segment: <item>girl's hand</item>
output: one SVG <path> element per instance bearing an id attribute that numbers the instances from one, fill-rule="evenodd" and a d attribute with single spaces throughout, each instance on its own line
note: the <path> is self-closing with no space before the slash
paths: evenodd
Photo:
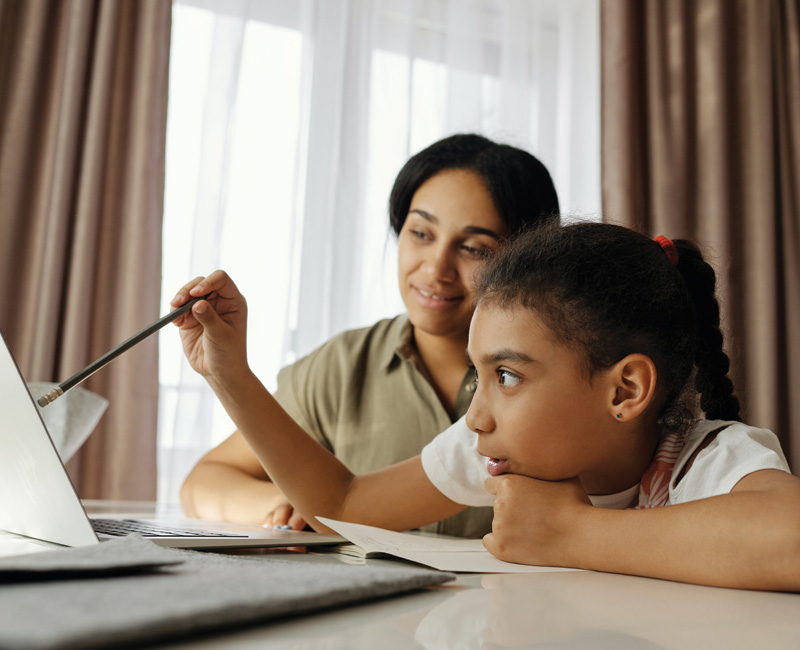
<path id="1" fill-rule="evenodd" d="M 212 293 L 207 300 L 198 301 L 189 313 L 175 320 L 174 324 L 179 327 L 184 352 L 193 369 L 210 381 L 247 370 L 246 341 L 246 328 L 247 306 L 245 300 L 234 283 L 224 271 L 218 270 L 206 277 L 198 277 L 183 286 L 170 303 L 175 309 L 192 298 Z"/>
<path id="2" fill-rule="evenodd" d="M 576 566 L 570 559 L 569 551 L 571 535 L 578 529 L 575 525 L 586 508 L 592 506 L 578 478 L 557 482 L 543 481 L 519 475 L 504 474 L 488 478 L 485 483 L 486 490 L 495 495 L 494 507 L 493 532 L 483 537 L 484 545 L 492 554 L 502 560 L 522 564 L 549 566 Z"/>
<path id="3" fill-rule="evenodd" d="M 289 501 L 285 500 L 273 509 L 266 517 L 263 524 L 265 528 L 282 527 L 288 527 L 294 530 L 304 530 L 307 524 L 304 518 L 297 512 Z"/>

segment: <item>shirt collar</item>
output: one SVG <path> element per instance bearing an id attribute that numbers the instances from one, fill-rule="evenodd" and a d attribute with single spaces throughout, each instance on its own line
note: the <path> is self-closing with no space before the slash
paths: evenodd
<path id="1" fill-rule="evenodd" d="M 406 314 L 398 317 L 392 328 L 392 335 L 395 337 L 396 343 L 393 347 L 389 347 L 385 358 L 382 365 L 387 371 L 390 370 L 403 360 L 415 362 L 418 358 L 418 353 L 413 342 L 413 328 Z"/>

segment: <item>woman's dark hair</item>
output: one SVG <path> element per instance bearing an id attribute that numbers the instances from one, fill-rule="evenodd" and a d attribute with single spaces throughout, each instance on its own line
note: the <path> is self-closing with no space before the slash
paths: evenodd
<path id="1" fill-rule="evenodd" d="M 679 427 L 687 409 L 679 402 L 694 369 L 694 387 L 700 398 L 700 407 L 709 419 L 740 420 L 738 399 L 733 395 L 733 384 L 728 376 L 729 359 L 723 349 L 719 304 L 715 296 L 716 275 L 695 244 L 685 240 L 673 241 L 678 253 L 677 266 L 673 266 L 659 243 L 627 228 L 609 224 L 581 223 L 563 226 L 549 225 L 524 233 L 502 249 L 483 270 L 477 286 L 477 301 L 488 301 L 506 307 L 520 304 L 537 312 L 559 341 L 582 354 L 589 376 L 612 365 L 631 353 L 643 353 L 655 363 L 663 401 L 659 414 L 667 428 Z"/>
<path id="2" fill-rule="evenodd" d="M 390 224 L 395 233 L 399 234 L 405 221 L 414 195 L 421 185 L 439 172 L 451 169 L 462 169 L 472 172 L 483 179 L 499 214 L 512 235 L 528 225 L 535 224 L 559 217 L 559 207 L 557 194 L 549 173 L 538 159 L 526 151 L 507 145 L 496 143 L 489 139 L 475 134 L 457 134 L 438 141 L 411 157 L 398 174 L 389 198 Z"/>

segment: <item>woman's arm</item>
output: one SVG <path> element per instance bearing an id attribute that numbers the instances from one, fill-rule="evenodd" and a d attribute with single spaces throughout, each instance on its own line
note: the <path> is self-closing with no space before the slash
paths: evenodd
<path id="1" fill-rule="evenodd" d="M 209 300 L 196 303 L 191 313 L 176 320 L 186 355 L 193 368 L 205 377 L 267 474 L 305 519 L 317 530 L 326 530 L 313 517 L 321 516 L 401 530 L 413 528 L 434 522 L 460 512 L 465 507 L 448 500 L 428 480 L 418 456 L 385 469 L 356 477 L 329 452 L 304 432 L 274 399 L 250 370 L 246 357 L 246 302 L 225 272 L 218 271 L 205 278 L 195 279 L 179 291 L 172 304 L 178 306 L 193 296 L 214 292 Z"/>
<path id="2" fill-rule="evenodd" d="M 494 532 L 485 538 L 485 546 L 496 556 L 512 562 L 573 567 L 644 576 L 722 587 L 793 591 L 800 590 L 800 479 L 780 470 L 761 470 L 746 476 L 727 494 L 676 505 L 652 509 L 615 511 L 592 507 L 577 480 L 551 483 L 514 475 L 495 476 L 487 480 L 487 488 L 496 495 Z"/>
<path id="3" fill-rule="evenodd" d="M 270 515 L 285 505 L 285 497 L 269 479 L 249 446 L 238 431 L 201 458 L 186 478 L 180 490 L 181 505 L 188 516 L 230 522 L 259 525 L 271 522 Z M 290 522 L 300 530 L 305 525 L 298 514 Z"/>

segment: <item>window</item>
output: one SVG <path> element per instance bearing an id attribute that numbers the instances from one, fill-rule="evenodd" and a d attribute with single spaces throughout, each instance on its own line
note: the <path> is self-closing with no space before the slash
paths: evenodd
<path id="1" fill-rule="evenodd" d="M 387 200 L 395 176 L 408 156 L 449 133 L 472 131 L 531 150 L 551 169 L 564 210 L 599 216 L 599 49 L 598 0 L 492 0 L 377 0 L 345 3 L 326 0 L 174 0 L 170 77 L 163 267 L 163 306 L 189 278 L 224 267 L 249 300 L 248 362 L 268 388 L 274 389 L 278 369 L 343 329 L 366 325 L 404 310 L 396 285 L 396 247 L 388 229 Z M 165 328 L 160 337 L 159 500 L 174 501 L 183 478 L 198 458 L 235 429 L 204 383 L 184 362 L 175 328 Z"/>

